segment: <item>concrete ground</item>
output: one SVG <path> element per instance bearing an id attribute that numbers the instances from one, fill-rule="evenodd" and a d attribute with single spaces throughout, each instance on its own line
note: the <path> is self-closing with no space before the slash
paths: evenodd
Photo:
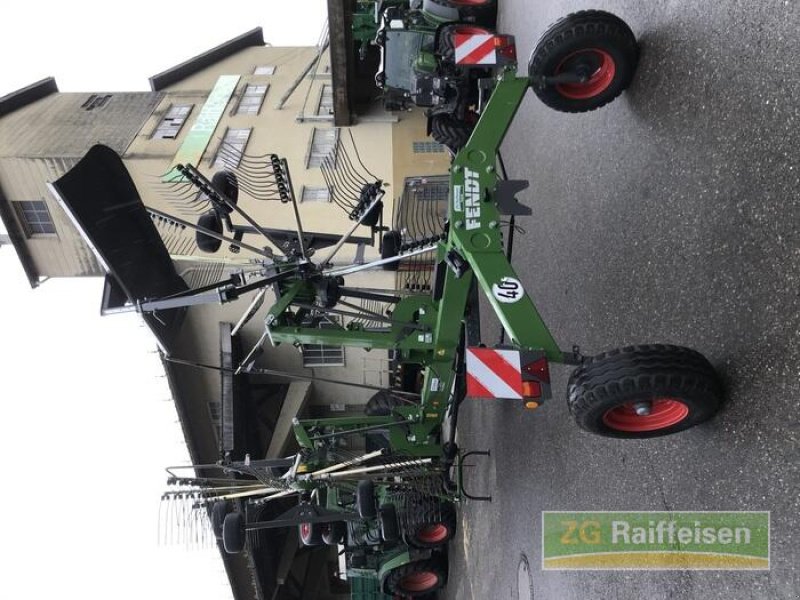
<path id="1" fill-rule="evenodd" d="M 799 1 L 731 0 L 715 3 L 686 0 L 595 2 L 501 0 L 499 30 L 516 35 L 522 68 L 542 31 L 562 15 L 584 8 L 603 8 L 624 17 L 640 39 L 643 53 L 633 87 L 611 105 L 590 114 L 566 115 L 547 109 L 531 92 L 514 121 L 503 148 L 510 177 L 530 179 L 531 187 L 521 197 L 535 213 L 518 221 L 526 233 L 517 237 L 513 263 L 556 338 L 566 350 L 577 342 L 588 355 L 626 344 L 661 342 L 691 346 L 706 354 L 725 379 L 728 402 L 722 413 L 707 424 L 674 436 L 645 442 L 612 440 L 581 432 L 570 419 L 564 398 L 568 368 L 554 367 L 554 399 L 537 411 L 526 411 L 518 404 L 468 401 L 461 412 L 460 440 L 463 447 L 492 450 L 492 457 L 470 470 L 469 488 L 492 493 L 493 503 L 467 503 L 461 513 L 460 532 L 452 547 L 450 584 L 442 597 L 451 600 L 526 600 L 517 592 L 521 556 L 528 558 L 535 600 L 796 599 L 800 596 L 800 458 L 797 402 L 800 397 L 800 191 L 800 70 Z M 619 510 L 770 510 L 772 527 L 770 572 L 542 572 L 539 519 L 543 510 Z M 484 316 L 484 342 L 496 341 L 496 323 Z"/>

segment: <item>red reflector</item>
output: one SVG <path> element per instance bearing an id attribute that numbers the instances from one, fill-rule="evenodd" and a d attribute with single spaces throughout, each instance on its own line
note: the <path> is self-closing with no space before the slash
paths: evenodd
<path id="1" fill-rule="evenodd" d="M 524 371 L 529 374 L 535 377 L 540 381 L 544 383 L 550 383 L 549 366 L 546 358 L 542 357 L 524 366 Z"/>
<path id="2" fill-rule="evenodd" d="M 527 398 L 538 398 L 542 396 L 541 386 L 538 382 L 530 381 L 523 381 L 522 384 L 522 388 L 523 396 Z"/>
<path id="3" fill-rule="evenodd" d="M 502 36 L 495 36 L 494 43 L 496 49 L 500 55 L 508 59 L 516 60 L 516 48 L 513 36 Z"/>

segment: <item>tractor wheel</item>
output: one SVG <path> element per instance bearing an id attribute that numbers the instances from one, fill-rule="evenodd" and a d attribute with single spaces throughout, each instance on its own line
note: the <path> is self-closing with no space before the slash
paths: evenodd
<path id="1" fill-rule="evenodd" d="M 198 221 L 197 225 L 221 235 L 223 231 L 223 226 L 222 221 L 216 211 L 212 209 L 201 215 Z M 202 251 L 208 253 L 215 253 L 221 248 L 222 241 L 206 234 L 200 231 L 195 231 L 195 238 L 198 248 Z"/>
<path id="2" fill-rule="evenodd" d="M 221 540 L 223 536 L 223 526 L 225 518 L 232 508 L 231 503 L 227 501 L 218 501 L 213 504 L 210 513 L 210 518 L 213 532 L 217 540 Z"/>
<path id="3" fill-rule="evenodd" d="M 456 513 L 453 504 L 448 502 L 445 502 L 423 507 L 420 516 L 416 518 L 416 524 L 413 530 L 408 535 L 409 542 L 416 547 L 431 548 L 445 545 L 454 537 L 456 530 Z"/>
<path id="4" fill-rule="evenodd" d="M 388 594 L 393 594 L 405 598 L 409 597 L 413 598 L 424 596 L 444 586 L 446 582 L 446 571 L 442 564 L 433 558 L 409 563 L 391 570 L 385 581 L 385 589 Z"/>
<path id="5" fill-rule="evenodd" d="M 329 546 L 336 546 L 342 544 L 347 532 L 347 525 L 342 521 L 327 523 L 323 528 L 322 539 L 323 543 Z"/>
<path id="6" fill-rule="evenodd" d="M 239 554 L 244 548 L 246 540 L 245 520 L 243 514 L 238 512 L 233 512 L 226 515 L 223 522 L 222 535 L 224 549 L 229 554 Z"/>
<path id="7" fill-rule="evenodd" d="M 356 493 L 356 508 L 359 515 L 362 519 L 374 519 L 377 514 L 374 485 L 372 481 L 365 479 L 358 482 Z"/>
<path id="8" fill-rule="evenodd" d="M 385 233 L 383 236 L 381 248 L 381 258 L 383 259 L 396 257 L 399 254 L 402 243 L 402 234 L 396 230 L 392 230 Z M 382 269 L 389 271 L 396 271 L 399 269 L 400 261 L 395 261 L 393 262 L 382 265 Z"/>
<path id="9" fill-rule="evenodd" d="M 473 131 L 473 125 L 465 122 L 457 120 L 448 114 L 439 114 L 431 117 L 431 137 L 437 142 L 444 145 L 454 154 L 466 145 Z"/>
<path id="10" fill-rule="evenodd" d="M 366 404 L 364 411 L 366 416 L 387 416 L 391 414 L 394 408 L 403 404 L 403 402 L 393 395 L 387 390 L 382 390 L 373 395 Z"/>
<path id="11" fill-rule="evenodd" d="M 709 419 L 718 411 L 722 401 L 722 387 L 717 374 L 703 355 L 691 349 L 668 345 L 641 345 L 611 351 L 588 359 L 571 375 L 568 386 L 568 406 L 579 427 L 587 431 L 610 437 L 623 438 L 650 438 L 682 431 Z"/>
<path id="12" fill-rule="evenodd" d="M 458 10 L 460 19 L 464 21 L 472 22 L 483 25 L 494 27 L 497 20 L 497 0 L 430 0 L 434 3 L 447 8 L 453 8 Z"/>
<path id="13" fill-rule="evenodd" d="M 238 195 L 239 191 L 238 180 L 235 174 L 232 171 L 224 170 L 214 174 L 211 181 L 213 187 L 224 195 L 235 205 L 238 201 Z M 234 210 L 226 205 L 225 208 L 226 212 L 230 213 Z"/>
<path id="14" fill-rule="evenodd" d="M 301 542 L 305 546 L 319 546 L 324 543 L 323 538 L 324 531 L 322 526 L 318 523 L 302 523 L 298 525 L 298 531 Z"/>
<path id="15" fill-rule="evenodd" d="M 587 77 L 583 83 L 534 84 L 534 92 L 547 105 L 562 112 L 583 112 L 596 109 L 610 102 L 629 86 L 635 72 L 639 54 L 638 46 L 634 35 L 626 23 L 614 15 L 603 11 L 588 10 L 571 14 L 551 26 L 538 43 L 529 61 L 529 75 L 535 81 L 541 78 L 570 73 Z"/>

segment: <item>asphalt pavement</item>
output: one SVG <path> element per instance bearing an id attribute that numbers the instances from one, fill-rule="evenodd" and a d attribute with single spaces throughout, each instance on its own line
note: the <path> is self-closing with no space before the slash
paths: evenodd
<path id="1" fill-rule="evenodd" d="M 800 2 L 793 0 L 576 2 L 501 0 L 498 30 L 516 35 L 522 67 L 545 27 L 567 13 L 586 8 L 608 9 L 626 20 L 640 39 L 643 54 L 632 87 L 609 106 L 583 115 L 560 114 L 546 107 L 530 92 L 510 129 L 502 149 L 511 178 L 530 179 L 531 187 L 520 197 L 534 212 L 518 221 L 526 233 L 517 235 L 513 263 L 557 340 L 566 349 L 577 343 L 587 355 L 630 344 L 657 342 L 690 346 L 704 353 L 719 371 L 726 385 L 727 405 L 713 421 L 674 436 L 646 441 L 612 440 L 582 432 L 573 424 L 564 399 L 569 368 L 553 367 L 553 399 L 537 411 L 527 411 L 514 402 L 465 402 L 458 430 L 462 447 L 491 450 L 493 456 L 469 469 L 469 489 L 493 494 L 492 503 L 467 503 L 461 511 L 459 536 L 452 545 L 450 583 L 442 597 L 451 600 L 658 600 L 670 598 L 716 600 L 795 600 L 800 598 L 800 452 L 797 403 L 800 396 L 800 129 L 800 33 Z M 771 510 L 771 569 L 767 571 L 542 571 L 540 525 L 542 510 Z M 522 557 L 529 566 L 533 595 L 518 592 Z M 494 342 L 498 330 L 494 318 L 483 317 L 484 342 Z"/>

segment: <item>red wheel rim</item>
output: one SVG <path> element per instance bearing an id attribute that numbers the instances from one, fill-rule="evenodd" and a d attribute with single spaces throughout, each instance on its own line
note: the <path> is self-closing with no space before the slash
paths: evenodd
<path id="1" fill-rule="evenodd" d="M 479 6 L 487 3 L 488 0 L 451 0 L 451 3 L 458 6 Z"/>
<path id="2" fill-rule="evenodd" d="M 307 540 L 309 538 L 311 531 L 311 525 L 308 523 L 302 523 L 300 526 L 301 531 L 301 535 L 303 539 L 303 540 Z"/>
<path id="3" fill-rule="evenodd" d="M 416 573 L 411 573 L 403 577 L 399 583 L 399 587 L 404 590 L 410 592 L 424 592 L 432 589 L 438 584 L 438 576 L 434 573 L 430 571 L 421 571 Z"/>
<path id="4" fill-rule="evenodd" d="M 423 527 L 418 531 L 416 536 L 418 541 L 425 544 L 434 544 L 439 543 L 447 539 L 450 530 L 443 524 L 434 524 L 432 525 L 428 525 Z"/>
<path id="5" fill-rule="evenodd" d="M 478 34 L 476 35 L 490 34 L 490 32 L 486 29 L 479 27 L 467 25 L 458 25 L 452 30 L 454 34 Z"/>
<path id="6" fill-rule="evenodd" d="M 570 72 L 578 68 L 589 69 L 590 73 L 587 81 L 580 83 L 557 84 L 556 88 L 561 95 L 570 99 L 581 100 L 591 98 L 598 95 L 607 89 L 613 80 L 616 73 L 616 65 L 612 56 L 606 51 L 599 49 L 585 49 L 571 53 L 562 60 L 555 70 L 555 75 Z"/>
<path id="7" fill-rule="evenodd" d="M 689 408 L 683 401 L 673 398 L 657 398 L 652 401 L 649 415 L 640 415 L 636 413 L 633 403 L 627 403 L 608 410 L 603 416 L 603 422 L 610 428 L 618 431 L 629 432 L 648 432 L 668 428 L 684 420 L 689 415 Z"/>

